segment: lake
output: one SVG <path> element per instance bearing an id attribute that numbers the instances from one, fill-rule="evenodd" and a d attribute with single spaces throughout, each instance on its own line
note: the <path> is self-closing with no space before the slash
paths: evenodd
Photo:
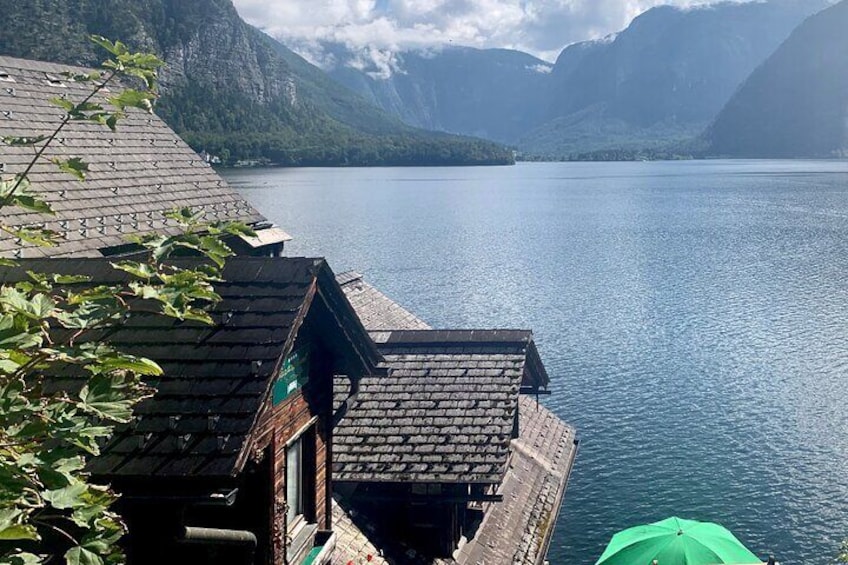
<path id="1" fill-rule="evenodd" d="M 513 167 L 467 168 L 278 169 L 225 171 L 225 176 L 256 207 L 294 236 L 285 254 L 326 256 L 336 272 L 356 268 L 373 284 L 435 327 L 531 327 L 552 381 L 553 395 L 544 402 L 578 429 L 581 447 L 549 554 L 552 564 L 592 565 L 615 530 L 672 516 L 722 522 L 758 555 L 775 554 L 782 563 L 828 564 L 848 528 L 848 161 L 691 161 L 687 162 L 521 164 Z"/>

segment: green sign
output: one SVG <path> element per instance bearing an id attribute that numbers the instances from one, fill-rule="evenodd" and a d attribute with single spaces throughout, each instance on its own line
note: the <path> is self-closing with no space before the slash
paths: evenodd
<path id="1" fill-rule="evenodd" d="M 304 386 L 308 380 L 309 372 L 309 367 L 308 363 L 309 359 L 308 351 L 304 350 L 300 350 L 292 353 L 284 360 L 278 376 L 273 387 L 273 395 L 272 400 L 274 405 L 281 403 L 293 393 Z"/>

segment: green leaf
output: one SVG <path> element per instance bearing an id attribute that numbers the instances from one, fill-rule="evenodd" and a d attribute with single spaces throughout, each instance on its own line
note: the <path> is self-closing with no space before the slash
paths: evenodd
<path id="1" fill-rule="evenodd" d="M 99 366 L 88 366 L 89 369 L 97 370 L 99 374 L 94 375 L 79 393 L 80 402 L 79 406 L 82 410 L 113 422 L 124 423 L 129 422 L 132 417 L 132 409 L 136 401 L 134 397 L 128 393 L 129 384 L 126 380 L 113 374 L 101 374 L 107 370 Z"/>
<path id="2" fill-rule="evenodd" d="M 24 227 L 12 227 L 3 229 L 25 242 L 43 247 L 53 246 L 60 234 L 52 230 L 40 228 Z"/>
<path id="3" fill-rule="evenodd" d="M 98 80 L 102 78 L 102 73 L 99 71 L 93 71 L 89 73 L 79 73 L 70 71 L 66 71 L 61 74 L 70 81 L 74 82 L 83 83 Z"/>
<path id="4" fill-rule="evenodd" d="M 52 160 L 61 170 L 75 177 L 81 181 L 85 180 L 87 171 L 89 173 L 89 166 L 81 159 L 76 157 L 67 160 L 63 160 L 56 158 Z"/>
<path id="5" fill-rule="evenodd" d="M 50 103 L 64 110 L 69 114 L 73 112 L 76 106 L 72 101 L 67 99 L 58 97 L 54 97 L 49 100 Z"/>
<path id="6" fill-rule="evenodd" d="M 113 268 L 129 273 L 139 278 L 149 280 L 157 275 L 157 271 L 148 264 L 132 261 L 122 261 L 118 263 L 111 263 Z"/>
<path id="7" fill-rule="evenodd" d="M 16 194 L 12 196 L 11 203 L 12 204 L 30 211 L 51 215 L 55 215 L 55 212 L 52 208 L 49 203 L 33 196 L 22 194 Z"/>
<path id="8" fill-rule="evenodd" d="M 41 293 L 29 296 L 15 288 L 9 287 L 3 287 L 0 290 L 0 304 L 13 311 L 35 320 L 40 320 L 49 317 L 53 312 L 55 308 L 55 303 L 49 296 Z M 0 330 L 5 326 L 0 325 Z"/>
<path id="9" fill-rule="evenodd" d="M 65 553 L 65 557 L 66 565 L 104 565 L 103 559 L 98 555 L 81 546 L 77 546 L 72 548 Z"/>
<path id="10" fill-rule="evenodd" d="M 78 508 L 84 505 L 83 496 L 89 488 L 85 483 L 77 482 L 62 488 L 48 491 L 42 493 L 42 498 L 51 504 L 55 509 L 71 509 Z"/>
<path id="11" fill-rule="evenodd" d="M 13 525 L 0 530 L 0 541 L 19 540 L 30 540 L 37 541 L 41 539 L 35 527 L 30 525 Z"/>
<path id="12" fill-rule="evenodd" d="M 67 285 L 83 283 L 91 281 L 91 277 L 84 275 L 53 275 L 52 280 L 56 283 L 62 285 Z"/>
<path id="13" fill-rule="evenodd" d="M 205 213 L 201 211 L 195 211 L 188 207 L 184 207 L 168 211 L 164 213 L 165 217 L 176 221 L 184 226 L 190 226 L 195 225 L 201 221 Z"/>
<path id="14" fill-rule="evenodd" d="M 237 236 L 256 237 L 256 232 L 249 226 L 241 222 L 227 222 L 219 226 L 228 234 Z"/>
<path id="15" fill-rule="evenodd" d="M 138 108 L 152 114 L 153 108 L 151 102 L 153 94 L 133 89 L 125 89 L 117 95 L 109 98 L 110 104 L 122 111 L 129 107 Z"/>
<path id="16" fill-rule="evenodd" d="M 34 554 L 26 552 L 19 552 L 11 555 L 7 558 L 9 565 L 40 565 L 44 563 L 44 558 Z"/>
<path id="17" fill-rule="evenodd" d="M 146 376 L 160 376 L 163 372 L 160 366 L 150 359 L 123 354 L 112 357 L 103 359 L 100 365 L 102 372 L 121 371 L 126 371 Z"/>
<path id="18" fill-rule="evenodd" d="M 48 136 L 42 135 L 31 137 L 21 137 L 9 136 L 3 137 L 3 142 L 11 146 L 29 146 L 36 145 L 48 139 Z"/>
<path id="19" fill-rule="evenodd" d="M 34 527 L 30 525 L 22 523 L 27 517 L 23 511 L 13 508 L 0 508 L 0 541 L 17 540 L 32 540 L 36 541 L 40 539 L 39 535 Z"/>
<path id="20" fill-rule="evenodd" d="M 117 56 L 127 53 L 129 51 L 124 44 L 119 41 L 114 43 L 105 37 L 98 35 L 91 35 L 90 39 L 94 44 L 99 46 L 111 54 Z"/>

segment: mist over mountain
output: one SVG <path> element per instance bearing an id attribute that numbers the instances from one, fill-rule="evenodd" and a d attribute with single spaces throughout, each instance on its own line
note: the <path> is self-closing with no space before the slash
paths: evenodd
<path id="1" fill-rule="evenodd" d="M 239 18 L 231 0 L 40 0 L 36 2 L 0 0 L 4 23 L 0 28 L 0 52 L 7 55 L 83 65 L 96 65 L 102 59 L 86 36 L 93 33 L 120 39 L 135 49 L 157 52 L 167 63 L 162 72 L 163 94 L 156 111 L 195 148 L 243 159 L 265 158 L 280 164 L 443 164 L 508 162 L 512 155 L 492 143 L 414 130 L 327 77 L 321 70 Z"/>
<path id="2" fill-rule="evenodd" d="M 720 113 L 705 135 L 711 154 L 736 157 L 848 157 L 848 33 L 848 0 L 843 1 L 811 17 L 798 27 L 771 57 L 749 77 Z"/>

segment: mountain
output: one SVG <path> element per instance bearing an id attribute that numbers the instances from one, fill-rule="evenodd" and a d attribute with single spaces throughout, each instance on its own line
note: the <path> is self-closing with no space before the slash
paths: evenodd
<path id="1" fill-rule="evenodd" d="M 798 27 L 773 55 L 749 77 L 727 104 L 704 135 L 711 154 L 724 156 L 785 158 L 794 157 L 848 157 L 848 19 L 848 0 L 843 1 L 811 17 Z"/>
<path id="2" fill-rule="evenodd" d="M 825 0 L 772 0 L 768 2 L 725 3 L 689 8 L 663 6 L 651 9 L 639 16 L 623 32 L 604 40 L 574 44 L 562 52 L 553 68 L 545 123 L 521 137 L 517 144 L 525 151 L 538 154 L 560 155 L 611 149 L 636 150 L 645 148 L 656 150 L 680 144 L 702 132 L 749 74 L 768 57 L 803 19 L 826 4 Z"/>
<path id="3" fill-rule="evenodd" d="M 493 143 L 417 130 L 382 112 L 276 41 L 242 21 L 230 0 L 34 0 L 30 2 L 0 0 L 4 22 L 0 29 L 0 52 L 6 55 L 84 65 L 96 65 L 102 57 L 86 38 L 91 33 L 125 41 L 132 49 L 156 52 L 168 63 L 162 73 L 162 96 L 156 111 L 194 147 L 235 159 L 266 159 L 279 164 L 482 164 L 511 162 L 511 153 Z"/>
<path id="4" fill-rule="evenodd" d="M 381 54 L 391 59 L 380 67 L 373 62 L 373 53 L 361 53 L 338 44 L 324 44 L 324 53 L 334 63 L 327 69 L 330 76 L 371 102 L 407 123 L 416 127 L 482 137 L 503 142 L 511 142 L 531 126 L 540 123 L 551 64 L 525 53 L 503 49 L 476 49 L 468 47 L 448 47 L 426 50 L 413 50 Z"/>

